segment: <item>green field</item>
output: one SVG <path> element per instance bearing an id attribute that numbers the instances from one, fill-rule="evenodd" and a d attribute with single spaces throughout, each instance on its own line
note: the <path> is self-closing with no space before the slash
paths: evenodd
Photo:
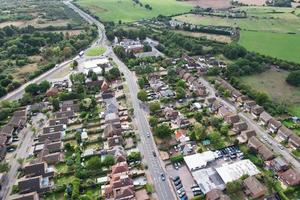
<path id="1" fill-rule="evenodd" d="M 106 48 L 102 47 L 94 47 L 89 49 L 85 52 L 86 56 L 98 56 L 103 54 L 106 50 Z"/>
<path id="2" fill-rule="evenodd" d="M 300 50 L 300 9 L 288 8 L 260 7 L 240 7 L 235 10 L 243 10 L 247 12 L 247 18 L 238 19 L 203 15 L 205 16 L 189 14 L 175 17 L 176 20 L 201 25 L 209 25 L 222 26 L 239 27 L 241 30 L 239 43 L 248 49 L 248 50 L 290 61 L 300 63 L 300 58 L 299 54 Z"/>
<path id="3" fill-rule="evenodd" d="M 147 19 L 161 15 L 159 14 L 165 15 L 169 15 L 187 12 L 192 9 L 192 5 L 185 2 L 181 2 L 174 0 L 140 0 L 144 7 L 139 6 L 141 5 L 134 4 L 132 0 L 78 0 L 76 3 L 83 7 L 88 9 L 100 18 L 100 20 L 107 21 L 112 21 L 117 22 L 120 20 L 123 22 L 131 22 L 143 19 Z M 152 10 L 147 10 L 143 5 L 149 4 L 152 8 Z"/>
<path id="4" fill-rule="evenodd" d="M 286 104 L 289 106 L 289 110 L 292 114 L 297 116 L 300 117 L 300 92 L 299 88 L 298 88 L 288 85 L 285 81 L 286 76 L 287 78 L 288 72 L 284 71 L 279 72 L 275 70 L 272 69 L 267 71 L 260 74 L 248 76 L 246 76 L 241 79 L 243 83 L 244 83 L 250 86 L 255 90 L 267 93 L 271 98 L 277 102 Z"/>
<path id="5" fill-rule="evenodd" d="M 300 34 L 287 34 L 279 33 L 261 32 L 245 31 L 241 31 L 239 43 L 240 44 L 248 49 L 248 50 L 257 52 L 265 55 L 269 55 L 273 57 L 295 62 L 300 63 Z"/>

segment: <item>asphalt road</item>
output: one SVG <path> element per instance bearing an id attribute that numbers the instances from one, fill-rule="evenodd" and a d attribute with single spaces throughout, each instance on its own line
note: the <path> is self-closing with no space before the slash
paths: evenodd
<path id="1" fill-rule="evenodd" d="M 11 191 L 14 184 L 16 184 L 18 167 L 19 169 L 20 165 L 20 162 L 19 164 L 18 159 L 25 159 L 29 156 L 30 150 L 30 146 L 31 148 L 34 142 L 33 139 L 34 135 L 33 134 L 29 127 L 24 127 L 18 135 L 19 135 L 19 139 L 20 143 L 18 147 L 13 154 L 13 159 L 10 159 L 8 162 L 10 166 L 10 168 L 7 174 L 8 179 L 6 183 L 2 184 L 2 188 L 0 192 L 0 199 L 2 200 L 7 199 Z M 35 124 L 36 123 L 38 122 L 40 118 L 38 117 L 33 117 L 32 120 Z"/>
<path id="2" fill-rule="evenodd" d="M 296 158 L 291 155 L 287 148 L 280 149 L 279 147 L 279 143 L 260 126 L 257 122 L 252 119 L 251 115 L 242 111 L 238 111 L 235 106 L 231 103 L 221 98 L 217 97 L 218 100 L 220 101 L 231 110 L 235 112 L 237 112 L 241 119 L 243 119 L 248 125 L 248 127 L 254 129 L 257 134 L 258 138 L 276 154 L 281 155 L 290 163 L 293 165 L 294 169 L 300 173 L 300 163 Z M 215 96 L 216 91 L 205 79 L 201 78 L 200 78 L 202 83 L 206 86 L 209 91 L 210 95 L 211 96 Z M 268 142 L 269 140 L 269 143 L 264 140 L 266 137 Z"/>
<path id="3" fill-rule="evenodd" d="M 146 133 L 152 133 L 145 113 L 141 105 L 139 100 L 137 98 L 137 94 L 139 90 L 135 79 L 132 73 L 123 62 L 121 62 L 112 52 L 111 56 L 119 67 L 120 71 L 124 74 L 126 81 L 128 85 L 131 98 L 134 110 L 134 114 L 136 123 L 140 134 L 141 142 L 140 149 L 145 160 L 152 178 L 156 193 L 159 199 L 164 200 L 171 200 L 175 199 L 174 194 L 171 188 L 169 179 L 168 178 L 164 181 L 160 178 L 161 173 L 166 174 L 163 162 L 161 161 L 156 145 L 155 145 L 153 137 L 148 138 Z M 157 157 L 154 158 L 153 151 L 156 153 Z"/>
<path id="4" fill-rule="evenodd" d="M 159 156 L 158 150 L 152 137 L 148 138 L 146 134 L 151 132 L 150 126 L 146 117 L 146 114 L 140 105 L 140 103 L 137 98 L 137 94 L 139 90 L 134 76 L 123 62 L 119 60 L 117 56 L 114 53 L 111 46 L 106 46 L 107 48 L 105 55 L 112 57 L 122 73 L 124 74 L 129 90 L 134 110 L 135 121 L 140 135 L 142 145 L 139 145 L 140 150 L 147 165 L 153 181 L 155 189 L 158 199 L 165 200 L 171 200 L 176 199 L 170 185 L 168 177 L 164 182 L 160 177 L 161 173 L 166 174 L 164 165 Z M 67 2 L 67 6 L 68 5 L 88 21 L 97 25 L 100 31 L 104 32 L 104 28 L 102 24 L 98 21 L 87 14 L 69 2 Z M 106 37 L 104 36 L 99 39 L 104 46 L 106 42 Z M 153 157 L 153 151 L 157 152 L 156 153 L 157 157 Z"/>

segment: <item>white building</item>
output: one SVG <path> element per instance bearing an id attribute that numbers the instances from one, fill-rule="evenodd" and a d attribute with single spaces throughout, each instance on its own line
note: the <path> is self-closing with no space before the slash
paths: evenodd
<path id="1" fill-rule="evenodd" d="M 193 155 L 186 156 L 185 155 L 184 160 L 190 171 L 193 171 L 206 167 L 207 163 L 210 162 L 214 161 L 216 157 L 215 156 L 214 152 L 210 151 L 205 151 L 207 152 L 193 154 Z"/>

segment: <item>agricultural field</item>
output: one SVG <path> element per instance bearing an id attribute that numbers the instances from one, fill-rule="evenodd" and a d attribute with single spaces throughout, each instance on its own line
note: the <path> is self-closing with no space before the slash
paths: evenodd
<path id="1" fill-rule="evenodd" d="M 188 0 L 185 2 L 189 3 L 194 6 L 198 6 L 204 8 L 208 8 L 221 9 L 225 9 L 231 7 L 231 1 L 229 0 L 208 0 L 210 1 L 206 0 Z"/>
<path id="2" fill-rule="evenodd" d="M 196 32 L 185 31 L 179 30 L 178 30 L 174 31 L 174 32 L 184 35 L 193 37 L 198 38 L 205 38 L 209 40 L 216 41 L 224 43 L 230 43 L 232 41 L 231 38 L 232 37 L 222 35 L 212 34 Z"/>
<path id="3" fill-rule="evenodd" d="M 98 16 L 102 21 L 112 21 L 117 22 L 120 20 L 123 22 L 131 22 L 144 19 L 148 19 L 154 17 L 156 17 L 161 14 L 164 15 L 169 15 L 187 12 L 193 8 L 192 4 L 185 2 L 181 2 L 174 0 L 163 0 L 165 1 L 157 0 L 139 0 L 143 6 L 135 3 L 131 0 L 121 0 L 123 1 L 117 0 L 77 0 L 76 3 L 82 7 L 89 10 L 94 14 Z M 151 10 L 144 8 L 148 3 L 152 8 Z"/>
<path id="4" fill-rule="evenodd" d="M 300 58 L 297 53 L 300 51 L 300 42 L 299 38 L 300 32 L 300 8 L 283 8 L 248 6 L 237 8 L 235 10 L 245 11 L 248 17 L 238 19 L 204 15 L 205 16 L 191 14 L 187 14 L 174 17 L 176 20 L 199 25 L 209 25 L 222 26 L 239 27 L 241 30 L 239 43 L 243 46 L 252 51 L 290 61 L 300 63 Z"/>
<path id="5" fill-rule="evenodd" d="M 247 48 L 248 50 L 257 52 L 263 54 L 282 59 L 295 62 L 300 63 L 300 58 L 299 54 L 300 50 L 300 34 L 284 34 L 280 33 L 262 32 L 245 31 L 241 31 L 241 35 L 238 43 Z"/>
<path id="6" fill-rule="evenodd" d="M 274 69 L 271 69 L 267 71 L 260 74 L 242 77 L 241 79 L 244 84 L 251 86 L 255 90 L 267 93 L 271 98 L 277 102 L 282 103 L 288 104 L 289 108 L 289 110 L 292 114 L 297 116 L 300 117 L 300 92 L 299 88 L 294 87 L 287 84 L 285 80 L 288 74 L 288 72 L 284 71 L 278 71 Z"/>

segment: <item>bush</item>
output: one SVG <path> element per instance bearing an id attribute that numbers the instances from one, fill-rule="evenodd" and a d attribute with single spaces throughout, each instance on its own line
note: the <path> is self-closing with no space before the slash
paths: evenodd
<path id="1" fill-rule="evenodd" d="M 290 73 L 286 79 L 286 82 L 291 85 L 299 87 L 297 86 L 300 86 L 300 69 L 299 71 L 295 71 Z"/>

